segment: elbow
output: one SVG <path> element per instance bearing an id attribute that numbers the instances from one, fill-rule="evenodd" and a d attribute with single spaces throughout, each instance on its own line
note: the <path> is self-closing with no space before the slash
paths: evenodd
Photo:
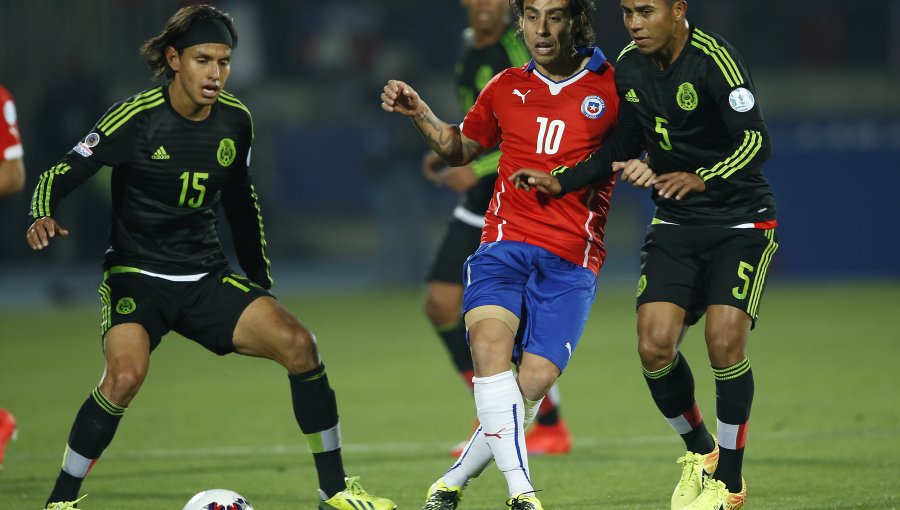
<path id="1" fill-rule="evenodd" d="M 21 159 L 5 162 L 0 169 L 0 195 L 5 195 L 17 193 L 23 190 L 26 180 L 24 166 Z"/>

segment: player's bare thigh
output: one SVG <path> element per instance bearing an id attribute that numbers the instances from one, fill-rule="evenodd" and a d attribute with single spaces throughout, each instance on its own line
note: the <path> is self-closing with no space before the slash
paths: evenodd
<path id="1" fill-rule="evenodd" d="M 515 334 L 519 326 L 519 318 L 512 312 L 502 307 L 494 305 L 486 305 L 474 308 L 465 314 L 465 319 L 468 330 L 470 346 L 472 353 L 474 369 L 476 377 L 489 377 L 509 370 L 515 339 Z"/>
<path id="2" fill-rule="evenodd" d="M 137 323 L 123 323 L 111 327 L 104 336 L 104 352 L 106 365 L 100 385 L 100 391 L 113 403 L 120 406 L 126 407 L 137 393 L 146 377 L 149 368 L 150 354 L 150 341 L 148 333 L 143 326 Z"/>
<path id="3" fill-rule="evenodd" d="M 235 328 L 233 339 L 236 352 L 246 355 L 269 358 L 277 362 L 294 374 L 306 372 L 317 368 L 321 363 L 317 349 L 315 336 L 290 312 L 271 296 L 265 296 L 257 299 L 245 308 L 240 317 Z"/>

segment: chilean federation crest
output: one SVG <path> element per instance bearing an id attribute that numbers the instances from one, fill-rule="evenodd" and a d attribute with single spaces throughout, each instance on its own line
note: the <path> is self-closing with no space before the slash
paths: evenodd
<path id="1" fill-rule="evenodd" d="M 583 101 L 581 107 L 581 111 L 587 118 L 596 119 L 600 117 L 604 114 L 606 105 L 604 101 L 600 96 L 594 95 L 589 95 Z"/>

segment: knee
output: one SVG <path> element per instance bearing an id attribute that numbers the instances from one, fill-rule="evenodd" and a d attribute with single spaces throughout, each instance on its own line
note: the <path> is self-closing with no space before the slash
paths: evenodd
<path id="1" fill-rule="evenodd" d="M 319 366 L 320 362 L 318 355 L 315 335 L 311 331 L 300 325 L 296 325 L 279 332 L 280 340 L 276 343 L 279 347 L 278 360 L 291 373 L 302 373 L 313 369 Z"/>
<path id="2" fill-rule="evenodd" d="M 433 325 L 438 326 L 453 323 L 460 319 L 460 303 L 451 297 L 433 289 L 429 289 L 425 296 L 423 304 L 423 311 Z"/>
<path id="3" fill-rule="evenodd" d="M 639 329 L 638 340 L 638 351 L 642 365 L 646 369 L 650 371 L 658 370 L 673 362 L 676 354 L 677 343 L 677 339 L 670 338 L 671 336 L 665 329 L 648 327 Z"/>
<path id="4" fill-rule="evenodd" d="M 707 331 L 706 340 L 709 357 L 712 364 L 717 367 L 724 368 L 744 360 L 744 339 L 733 330 L 722 328 Z"/>
<path id="5" fill-rule="evenodd" d="M 102 393 L 112 402 L 117 405 L 123 406 L 127 406 L 139 390 L 146 376 L 146 368 L 130 365 L 125 366 L 117 366 L 108 368 L 100 387 Z"/>

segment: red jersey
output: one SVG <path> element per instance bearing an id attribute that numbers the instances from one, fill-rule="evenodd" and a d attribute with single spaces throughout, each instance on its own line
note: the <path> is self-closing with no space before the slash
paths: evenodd
<path id="1" fill-rule="evenodd" d="M 535 69 L 533 61 L 523 68 L 510 68 L 498 74 L 485 86 L 462 124 L 462 134 L 485 147 L 499 146 L 502 152 L 493 197 L 485 216 L 481 243 L 504 240 L 524 242 L 542 247 L 563 258 L 597 273 L 605 257 L 603 237 L 614 177 L 598 181 L 559 197 L 517 189 L 508 180 L 512 173 L 522 168 L 543 170 L 549 173 L 556 168 L 574 166 L 598 149 L 613 130 L 618 113 L 618 98 L 613 77 L 613 69 L 599 49 L 589 47 L 579 51 L 590 59 L 582 70 L 566 80 L 556 82 L 542 75 Z"/>
<path id="2" fill-rule="evenodd" d="M 0 85 L 0 110 L 2 110 L 2 119 L 0 119 L 0 156 L 2 160 L 12 160 L 22 158 L 23 152 L 17 122 L 16 108 L 11 95 L 6 88 Z"/>

